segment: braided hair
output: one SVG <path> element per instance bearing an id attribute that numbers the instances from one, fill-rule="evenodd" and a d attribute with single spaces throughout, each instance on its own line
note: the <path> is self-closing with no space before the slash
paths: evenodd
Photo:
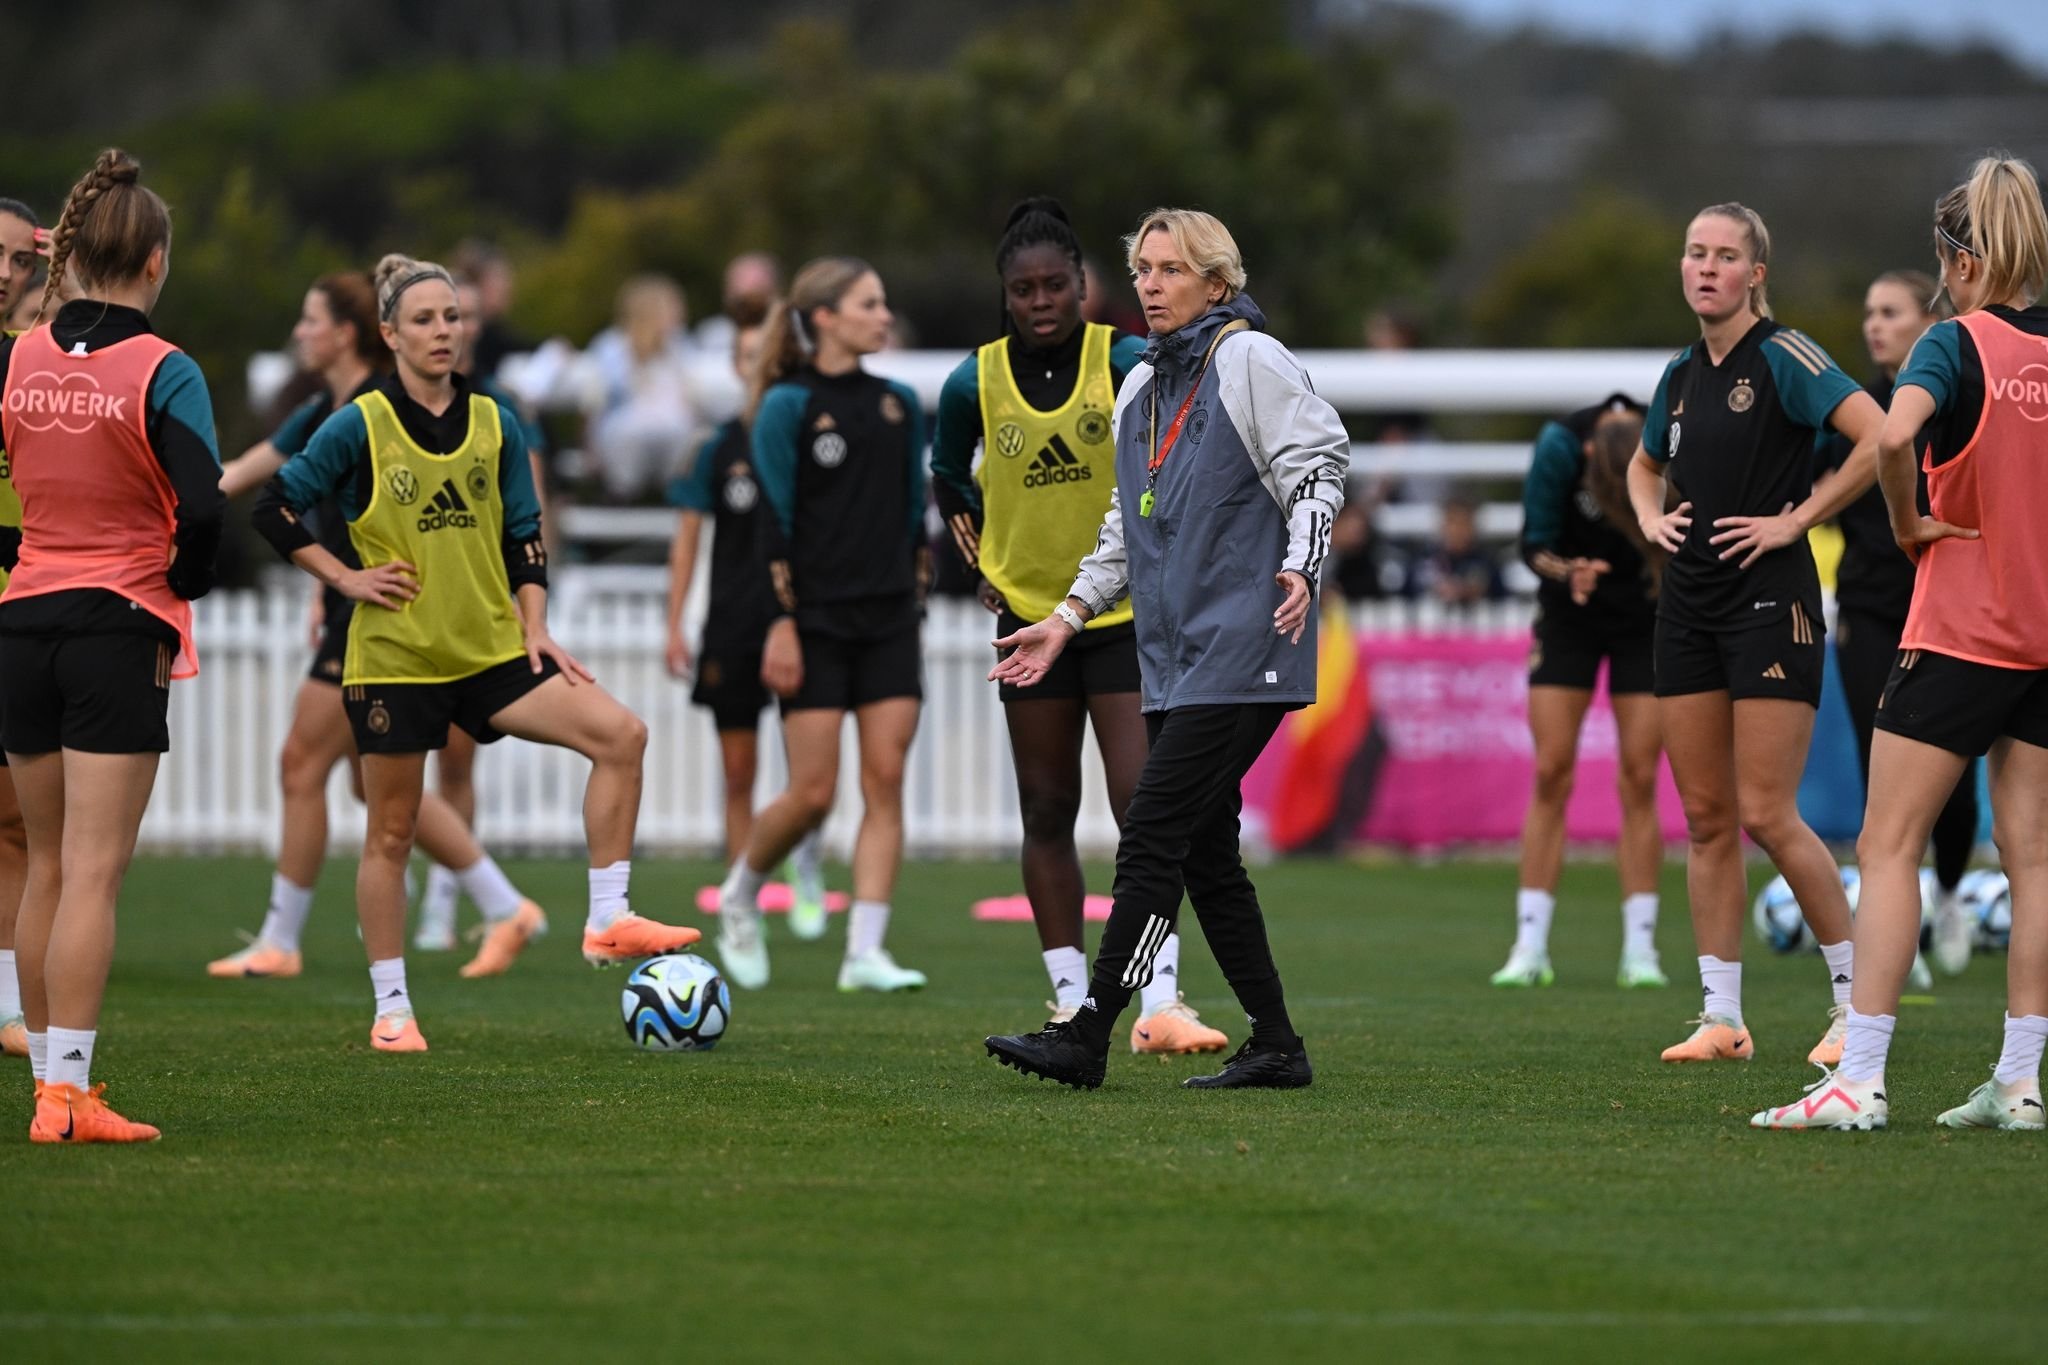
<path id="1" fill-rule="evenodd" d="M 1042 245 L 1054 246 L 1072 261 L 1077 280 L 1084 278 L 1083 252 L 1078 236 L 1064 207 L 1057 199 L 1047 196 L 1033 196 L 1020 201 L 1011 209 L 996 251 L 996 266 L 999 278 L 1006 273 L 1016 255 L 1029 248 Z M 1007 331 L 1012 324 L 1006 301 L 1002 313 L 1001 329 Z"/>
<path id="2" fill-rule="evenodd" d="M 67 267 L 75 261 L 81 283 L 103 285 L 125 282 L 141 275 L 152 253 L 170 242 L 169 209 L 155 192 L 139 184 L 140 163 L 120 148 L 107 148 L 71 190 L 52 235 L 50 271 L 36 318 L 40 323 L 58 294 Z"/>

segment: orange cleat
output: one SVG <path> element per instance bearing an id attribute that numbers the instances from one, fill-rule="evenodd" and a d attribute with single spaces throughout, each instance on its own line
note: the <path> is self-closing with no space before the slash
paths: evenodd
<path id="1" fill-rule="evenodd" d="M 23 1016 L 16 1014 L 0 1022 L 0 1054 L 18 1057 L 28 1057 L 28 1039 Z"/>
<path id="2" fill-rule="evenodd" d="M 207 966 L 208 976 L 218 978 L 296 978 L 302 972 L 302 954 L 298 951 L 285 951 L 258 937 L 241 951 L 211 962 Z"/>
<path id="3" fill-rule="evenodd" d="M 1824 1036 L 1809 1053 L 1809 1062 L 1832 1070 L 1840 1066 L 1845 1044 L 1848 1005 L 1833 1005 L 1830 1010 L 1830 1024 Z"/>
<path id="4" fill-rule="evenodd" d="M 1177 993 L 1175 1000 L 1152 1014 L 1135 1021 L 1131 1035 L 1132 1053 L 1168 1055 L 1221 1052 L 1229 1041 L 1224 1033 L 1202 1023 L 1196 1011 Z"/>
<path id="5" fill-rule="evenodd" d="M 371 1031 L 371 1042 L 374 1049 L 381 1052 L 404 1053 L 428 1052 L 428 1045 L 421 1032 L 411 1011 L 407 1010 L 377 1017 Z"/>
<path id="6" fill-rule="evenodd" d="M 1687 1039 L 1662 1051 L 1661 1061 L 1679 1063 L 1723 1060 L 1750 1061 L 1753 1054 L 1753 1041 L 1747 1029 L 1720 1015 L 1704 1014 L 1693 1021 L 1696 1029 Z"/>
<path id="7" fill-rule="evenodd" d="M 585 930 L 582 948 L 585 960 L 595 967 L 613 966 L 678 951 L 697 943 L 701 937 L 700 931 L 692 928 L 669 926 L 629 912 L 601 930 Z"/>
<path id="8" fill-rule="evenodd" d="M 85 1090 L 67 1084 L 43 1083 L 37 1091 L 35 1114 L 28 1134 L 32 1143 L 127 1143 L 159 1140 L 161 1131 L 150 1125 L 126 1120 L 106 1106 L 103 1099 L 104 1083 Z"/>
<path id="9" fill-rule="evenodd" d="M 463 978 L 476 978 L 501 974 L 510 968 L 531 941 L 545 935 L 549 926 L 540 906 L 526 899 L 511 916 L 482 928 L 483 941 L 475 957 L 459 970 Z"/>

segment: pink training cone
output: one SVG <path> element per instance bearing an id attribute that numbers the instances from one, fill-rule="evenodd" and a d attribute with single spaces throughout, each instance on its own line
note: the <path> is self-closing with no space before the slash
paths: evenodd
<path id="1" fill-rule="evenodd" d="M 972 913 L 974 920 L 986 922 L 1030 922 L 1033 918 L 1028 897 L 1021 894 L 984 899 L 974 903 Z M 1113 901 L 1108 895 L 1090 894 L 1084 898 L 1084 918 L 1089 921 L 1106 921 L 1109 917 Z"/>
<path id="2" fill-rule="evenodd" d="M 763 885 L 759 898 L 759 908 L 766 913 L 786 913 L 793 907 L 794 891 L 787 883 L 771 882 Z M 717 886 L 700 887 L 696 902 L 699 912 L 712 915 L 717 915 L 720 891 Z M 850 907 L 850 898 L 845 892 L 827 891 L 825 899 L 827 913 L 843 913 Z"/>

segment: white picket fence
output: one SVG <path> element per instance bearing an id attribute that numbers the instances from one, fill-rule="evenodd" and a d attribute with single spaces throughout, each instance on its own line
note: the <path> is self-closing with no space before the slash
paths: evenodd
<path id="1" fill-rule="evenodd" d="M 258 591 L 220 592 L 196 604 L 202 675 L 172 687 L 171 742 L 142 831 L 143 846 L 158 851 L 276 850 L 279 814 L 276 760 L 309 659 L 305 591 L 293 581 Z M 563 570 L 558 576 L 551 619 L 556 635 L 652 730 L 638 838 L 643 851 L 709 851 L 722 846 L 722 786 L 715 734 L 706 713 L 690 704 L 688 687 L 665 674 L 660 571 Z M 908 846 L 917 855 L 961 855 L 1014 849 L 1020 824 L 1008 738 L 994 685 L 987 683 L 992 619 L 972 601 L 935 601 L 924 631 L 926 707 L 906 774 L 905 815 Z M 477 767 L 478 831 L 495 851 L 568 851 L 582 847 L 581 801 L 587 764 L 575 754 L 507 740 L 483 750 Z M 1395 603 L 1371 608 L 1356 619 L 1365 633 L 1418 628 L 1486 632 L 1526 627 L 1529 607 L 1517 602 L 1450 619 L 1431 608 Z M 1100 856 L 1114 850 L 1115 834 L 1090 744 L 1078 836 L 1084 852 Z M 842 857 L 850 850 L 861 808 L 850 720 L 838 804 L 826 829 L 828 844 Z M 329 787 L 332 837 L 337 852 L 360 846 L 363 818 L 340 770 Z M 771 799 L 785 778 L 777 726 L 765 730 L 756 801 Z"/>

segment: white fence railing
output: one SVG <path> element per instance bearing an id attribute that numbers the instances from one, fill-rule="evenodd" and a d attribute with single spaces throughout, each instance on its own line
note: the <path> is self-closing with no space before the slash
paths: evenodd
<path id="1" fill-rule="evenodd" d="M 171 742 L 141 834 L 144 846 L 161 851 L 276 850 L 279 812 L 276 760 L 308 662 L 304 593 L 295 584 L 263 591 L 220 592 L 196 604 L 203 673 L 172 688 Z M 558 638 L 596 672 L 605 686 L 647 720 L 652 734 L 638 837 L 643 851 L 712 850 L 722 845 L 722 787 L 715 735 L 708 717 L 664 671 L 660 575 L 565 570 L 558 579 L 552 619 Z M 926 707 L 908 767 L 905 797 L 906 840 L 914 854 L 961 854 L 1014 848 L 1020 823 L 1008 739 L 994 686 L 983 680 L 991 661 L 991 617 L 971 601 L 935 601 L 924 631 Z M 582 847 L 581 801 L 587 764 L 575 754 L 507 740 L 485 750 L 477 766 L 478 832 L 499 851 L 567 851 Z M 1366 633 L 1418 628 L 1486 632 L 1526 627 L 1528 607 L 1513 602 L 1461 617 L 1394 602 L 1373 607 L 1355 619 Z M 1090 742 L 1078 836 L 1085 853 L 1113 852 L 1116 837 Z M 850 849 L 861 809 L 850 721 L 837 806 L 826 828 L 828 842 L 841 857 Z M 340 771 L 329 788 L 333 848 L 360 847 L 363 815 Z M 771 799 L 785 779 L 777 726 L 764 735 L 757 801 Z"/>

